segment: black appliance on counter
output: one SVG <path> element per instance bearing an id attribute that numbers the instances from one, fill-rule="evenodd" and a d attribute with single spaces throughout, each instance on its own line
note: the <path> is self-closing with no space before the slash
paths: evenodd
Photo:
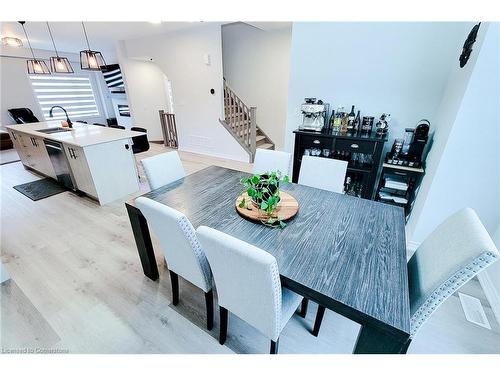
<path id="1" fill-rule="evenodd" d="M 424 155 L 429 138 L 430 122 L 424 119 L 419 121 L 416 128 L 407 128 L 405 131 L 405 139 L 396 139 L 392 147 L 391 151 L 387 153 L 385 163 L 412 168 L 418 168 L 422 167 L 425 158 Z"/>

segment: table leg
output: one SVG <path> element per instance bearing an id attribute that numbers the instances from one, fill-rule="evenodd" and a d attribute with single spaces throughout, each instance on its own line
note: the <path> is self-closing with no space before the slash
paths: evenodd
<path id="1" fill-rule="evenodd" d="M 390 334 L 379 329 L 368 325 L 366 325 L 361 327 L 353 353 L 356 354 L 405 354 L 408 348 L 410 340 L 407 335 L 397 334 Z"/>
<path id="2" fill-rule="evenodd" d="M 159 276 L 156 260 L 147 223 L 145 218 L 139 209 L 126 203 L 126 207 L 134 236 L 139 255 L 143 269 L 144 274 L 152 280 L 157 280 Z"/>

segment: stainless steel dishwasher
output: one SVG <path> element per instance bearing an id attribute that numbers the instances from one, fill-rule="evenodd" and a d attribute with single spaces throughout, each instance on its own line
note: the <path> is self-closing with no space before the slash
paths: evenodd
<path id="1" fill-rule="evenodd" d="M 44 139 L 45 145 L 56 175 L 58 182 L 67 188 L 75 191 L 75 185 L 71 171 L 70 165 L 65 153 L 64 148 L 61 142 L 54 141 L 52 140 Z"/>

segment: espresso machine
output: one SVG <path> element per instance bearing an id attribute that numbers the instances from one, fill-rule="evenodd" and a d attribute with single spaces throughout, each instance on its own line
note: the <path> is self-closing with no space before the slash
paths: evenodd
<path id="1" fill-rule="evenodd" d="M 396 139 L 390 152 L 386 156 L 385 163 L 409 167 L 418 168 L 422 167 L 424 160 L 424 152 L 429 139 L 430 122 L 424 119 L 419 121 L 419 122 L 415 128 L 405 128 L 405 135 L 404 139 Z"/>
<path id="2" fill-rule="evenodd" d="M 301 105 L 302 120 L 302 124 L 299 126 L 299 130 L 305 130 L 310 131 L 321 132 L 326 123 L 326 119 L 328 110 L 328 104 L 324 104 L 322 100 L 316 100 L 316 98 L 305 98 L 305 103 Z"/>

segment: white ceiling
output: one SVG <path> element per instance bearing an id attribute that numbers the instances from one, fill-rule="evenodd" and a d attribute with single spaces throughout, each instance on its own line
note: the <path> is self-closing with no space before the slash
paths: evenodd
<path id="1" fill-rule="evenodd" d="M 164 22 L 160 23 L 142 22 L 85 22 L 85 25 L 91 49 L 114 54 L 116 41 L 137 38 L 180 30 L 200 26 L 201 22 Z M 81 22 L 50 22 L 50 26 L 58 51 L 78 53 L 79 51 L 87 48 Z M 31 43 L 32 47 L 38 49 L 45 49 L 52 50 L 53 48 L 48 31 L 47 26 L 45 22 L 26 22 L 25 26 Z M 7 36 L 16 37 L 22 39 L 25 47 L 27 47 L 27 43 L 21 25 L 16 22 L 2 22 L 1 27 L 1 37 Z"/>
<path id="2" fill-rule="evenodd" d="M 144 37 L 201 26 L 203 22 L 163 22 L 159 23 L 145 22 L 84 22 L 87 32 L 91 49 L 114 55 L 117 41 Z M 50 22 L 51 29 L 58 51 L 77 53 L 87 48 L 81 22 Z M 45 22 L 27 22 L 25 26 L 33 48 L 53 50 L 53 48 Z M 1 22 L 1 37 L 9 36 L 23 39 L 24 47 L 28 46 L 21 25 L 16 22 Z M 265 30 L 275 29 L 289 23 L 285 22 L 247 22 L 252 25 Z"/>

